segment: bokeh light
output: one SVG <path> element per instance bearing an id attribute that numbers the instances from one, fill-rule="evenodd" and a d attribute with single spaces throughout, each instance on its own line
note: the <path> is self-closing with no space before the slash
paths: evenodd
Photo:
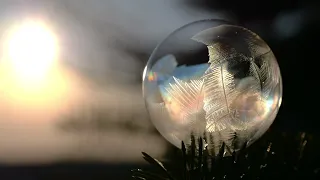
<path id="1" fill-rule="evenodd" d="M 6 68 L 9 68 L 14 73 L 16 78 L 22 78 L 23 81 L 39 81 L 40 79 L 44 79 L 46 75 L 53 66 L 55 58 L 57 57 L 57 39 L 53 32 L 51 32 L 50 28 L 40 21 L 32 20 L 27 20 L 21 23 L 17 23 L 8 29 L 7 39 L 4 46 L 5 50 L 5 59 L 7 64 Z"/>
<path id="2" fill-rule="evenodd" d="M 0 65 L 0 89 L 2 93 L 1 101 L 5 102 L 16 108 L 21 106 L 25 107 L 28 106 L 36 109 L 40 107 L 55 106 L 60 99 L 65 97 L 71 88 L 69 80 L 71 76 L 69 72 L 58 63 L 59 56 L 58 51 L 58 36 L 54 32 L 50 24 L 36 18 L 32 19 L 30 16 L 27 20 L 12 22 L 5 31 L 2 46 L 2 57 Z"/>

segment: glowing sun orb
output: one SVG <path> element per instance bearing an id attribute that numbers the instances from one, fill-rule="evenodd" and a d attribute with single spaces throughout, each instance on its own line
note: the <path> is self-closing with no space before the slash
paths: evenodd
<path id="1" fill-rule="evenodd" d="M 45 24 L 37 21 L 27 21 L 20 24 L 15 25 L 11 30 L 10 28 L 7 44 L 7 48 L 8 60 L 11 66 L 17 75 L 27 81 L 34 80 L 39 80 L 39 78 L 43 78 L 52 66 L 57 53 L 57 44 L 55 35 L 50 30 Z"/>

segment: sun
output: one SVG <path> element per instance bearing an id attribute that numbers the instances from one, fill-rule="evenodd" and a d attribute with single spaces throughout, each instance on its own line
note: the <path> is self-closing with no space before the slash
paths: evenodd
<path id="1" fill-rule="evenodd" d="M 58 52 L 59 42 L 58 44 L 59 35 L 52 25 L 46 21 L 37 20 L 29 18 L 28 20 L 11 22 L 3 34 L 1 41 L 0 66 L 0 93 L 1 91 L 0 102 L 3 104 L 7 104 L 13 107 L 38 108 L 52 108 L 61 102 L 61 98 L 67 100 L 72 95 L 74 83 L 78 82 L 76 76 L 70 70 L 59 63 L 59 56 Z"/>
<path id="2" fill-rule="evenodd" d="M 10 66 L 14 72 L 16 76 L 22 77 L 25 81 L 36 80 L 44 77 L 49 70 L 53 66 L 57 53 L 57 44 L 55 35 L 50 30 L 47 26 L 40 22 L 34 21 L 27 21 L 20 24 L 15 25 L 9 32 L 6 47 L 7 59 Z"/>

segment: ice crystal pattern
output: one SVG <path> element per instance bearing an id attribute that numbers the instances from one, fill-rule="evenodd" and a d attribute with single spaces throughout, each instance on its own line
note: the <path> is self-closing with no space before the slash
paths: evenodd
<path id="1" fill-rule="evenodd" d="M 252 32 L 244 28 L 230 25 L 223 25 L 205 30 L 192 37 L 193 40 L 206 45 L 208 50 L 208 68 L 200 77 L 183 80 L 173 76 L 171 81 L 164 88 L 167 94 L 171 97 L 171 101 L 162 104 L 172 118 L 179 119 L 180 125 L 185 131 L 197 136 L 203 136 L 206 146 L 210 149 L 213 154 L 217 153 L 220 146 L 224 144 L 233 150 L 239 150 L 244 143 L 252 142 L 258 138 L 269 128 L 275 117 L 280 102 L 276 102 L 281 98 L 281 80 L 280 71 L 271 50 L 261 38 Z M 188 145 L 190 134 L 184 134 L 178 129 L 175 134 L 171 134 L 177 139 L 184 140 Z M 269 106 L 278 106 L 274 110 Z M 177 112 L 172 112 L 173 108 Z M 277 95 L 274 94 L 280 91 Z"/>

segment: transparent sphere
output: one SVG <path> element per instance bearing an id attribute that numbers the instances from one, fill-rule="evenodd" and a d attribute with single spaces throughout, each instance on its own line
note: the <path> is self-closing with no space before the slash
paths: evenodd
<path id="1" fill-rule="evenodd" d="M 279 67 L 275 57 L 269 46 L 256 34 L 245 28 L 218 20 L 206 20 L 195 22 L 182 27 L 174 32 L 158 45 L 152 54 L 145 68 L 143 75 L 143 92 L 146 104 L 153 123 L 162 136 L 174 145 L 180 148 L 182 140 L 187 144 L 191 142 L 191 136 L 203 137 L 205 145 L 212 154 L 217 154 L 219 147 L 224 143 L 229 149 L 237 151 L 245 144 L 248 146 L 265 133 L 274 120 L 281 104 L 282 92 L 282 81 Z"/>

